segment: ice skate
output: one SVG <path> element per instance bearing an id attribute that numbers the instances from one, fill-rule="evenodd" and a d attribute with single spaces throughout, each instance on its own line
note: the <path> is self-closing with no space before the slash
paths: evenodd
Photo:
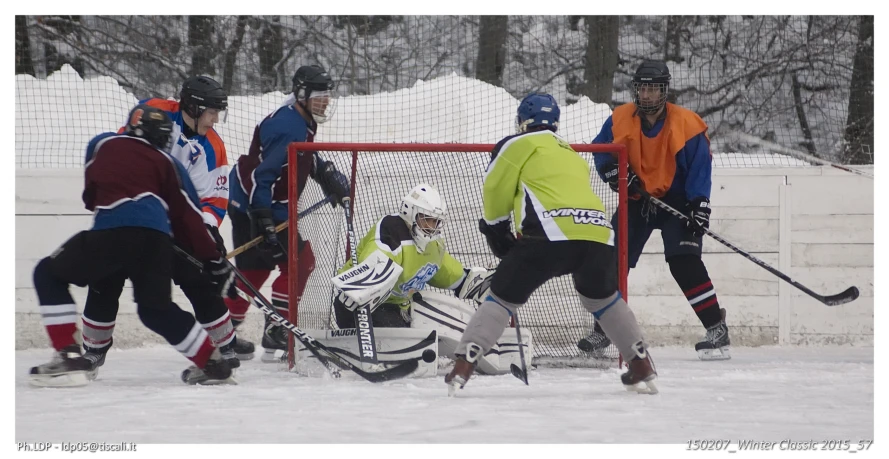
<path id="1" fill-rule="evenodd" d="M 236 335 L 235 342 L 232 348 L 237 358 L 242 361 L 251 360 L 255 357 L 255 347 L 254 343 L 244 339 L 240 336 Z M 236 330 L 242 322 L 234 319 L 231 320 L 233 326 Z"/>
<path id="2" fill-rule="evenodd" d="M 228 361 L 223 359 L 222 355 L 219 350 L 215 350 L 203 369 L 193 365 L 189 367 L 182 372 L 181 378 L 183 382 L 189 385 L 216 385 L 229 384 L 234 385 L 238 383 L 233 379 L 233 371 Z"/>
<path id="3" fill-rule="evenodd" d="M 721 317 L 721 321 L 707 329 L 705 340 L 697 343 L 695 346 L 699 359 L 704 361 L 713 360 L 726 360 L 731 358 L 730 353 L 730 340 L 727 326 L 725 322 L 726 313 L 725 309 L 720 309 Z"/>
<path id="4" fill-rule="evenodd" d="M 481 354 L 481 348 L 474 343 L 467 344 L 467 352 L 465 355 L 457 354 L 457 359 L 453 368 L 446 377 L 444 381 L 448 384 L 448 397 L 455 397 L 457 388 L 462 389 L 473 374 L 475 368 L 478 360 Z"/>
<path id="5" fill-rule="evenodd" d="M 97 379 L 98 371 L 99 367 L 103 366 L 105 362 L 105 358 L 108 351 L 113 343 L 113 340 L 109 345 L 103 348 L 93 348 L 84 344 L 84 352 L 83 357 L 90 362 L 90 369 L 87 373 L 87 376 L 90 381 Z"/>
<path id="6" fill-rule="evenodd" d="M 276 350 L 287 351 L 288 341 L 287 330 L 282 326 L 271 320 L 267 316 L 266 321 L 266 325 L 261 344 L 264 349 L 264 352 L 261 361 L 267 363 L 277 363 L 281 362 L 281 358 L 276 356 Z"/>
<path id="7" fill-rule="evenodd" d="M 75 344 L 56 352 L 50 362 L 30 368 L 29 376 L 31 385 L 39 387 L 76 387 L 88 385 L 89 381 L 87 374 L 90 370 L 92 364 L 82 356 L 79 346 Z"/>
<path id="8" fill-rule="evenodd" d="M 640 342 L 633 346 L 636 355 L 628 362 L 628 371 L 621 375 L 621 380 L 627 390 L 643 394 L 657 394 L 658 390 L 655 384 L 657 377 L 656 369 L 644 344 Z"/>
<path id="9" fill-rule="evenodd" d="M 578 341 L 577 346 L 581 351 L 588 353 L 595 359 L 606 360 L 617 360 L 619 356 L 619 352 L 602 330 L 594 329 L 589 335 Z"/>

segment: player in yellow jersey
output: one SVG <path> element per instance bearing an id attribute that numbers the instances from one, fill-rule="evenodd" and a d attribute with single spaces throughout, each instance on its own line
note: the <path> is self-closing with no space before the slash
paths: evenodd
<path id="1" fill-rule="evenodd" d="M 475 369 L 478 358 L 486 353 L 505 329 L 510 319 L 537 288 L 553 277 L 571 274 L 582 305 L 595 317 L 629 363 L 629 370 L 620 377 L 627 389 L 654 394 L 656 374 L 635 316 L 618 292 L 613 243 L 614 233 L 601 201 L 591 188 L 590 166 L 557 133 L 560 111 L 553 97 L 546 94 L 532 94 L 522 99 L 517 112 L 517 134 L 504 138 L 495 147 L 484 178 L 484 219 L 478 223 L 494 255 L 502 259 L 491 279 L 489 291 L 482 294 L 483 302 L 468 324 L 458 347 L 458 358 L 453 369 L 445 378 L 451 390 L 463 387 Z M 516 239 L 510 228 L 510 212 L 520 239 Z"/>

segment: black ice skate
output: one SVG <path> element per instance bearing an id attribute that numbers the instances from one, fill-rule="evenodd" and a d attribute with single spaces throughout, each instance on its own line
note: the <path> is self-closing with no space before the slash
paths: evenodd
<path id="1" fill-rule="evenodd" d="M 87 376 L 90 381 L 97 379 L 98 371 L 99 367 L 103 366 L 105 362 L 105 358 L 108 351 L 113 343 L 113 338 L 107 347 L 99 348 L 94 348 L 85 344 L 83 345 L 84 351 L 83 357 L 90 362 L 90 369 L 87 373 Z"/>
<path id="2" fill-rule="evenodd" d="M 463 388 L 474 372 L 478 359 L 481 355 L 481 347 L 473 343 L 467 344 L 467 350 L 466 354 L 456 354 L 457 359 L 454 367 L 445 378 L 445 383 L 448 384 L 448 396 L 452 397 L 456 396 L 456 389 L 463 389 Z"/>
<path id="3" fill-rule="evenodd" d="M 255 354 L 255 344 L 236 335 L 233 346 L 233 349 L 238 359 L 244 361 L 253 359 Z M 236 330 L 242 322 L 232 318 L 231 322 Z"/>
<path id="4" fill-rule="evenodd" d="M 704 361 L 711 360 L 726 360 L 731 358 L 730 353 L 730 340 L 727 326 L 725 322 L 726 313 L 725 309 L 720 309 L 721 317 L 721 321 L 707 329 L 706 333 L 705 340 L 698 343 L 695 346 L 699 359 Z"/>
<path id="5" fill-rule="evenodd" d="M 193 364 L 182 372 L 181 378 L 183 382 L 189 385 L 216 385 L 229 384 L 234 385 L 238 383 L 233 379 L 233 372 L 229 362 L 223 359 L 221 354 L 217 348 L 213 353 L 202 370 Z"/>
<path id="6" fill-rule="evenodd" d="M 578 341 L 577 346 L 581 351 L 589 353 L 594 359 L 611 360 L 617 360 L 619 356 L 619 352 L 606 335 L 601 331 L 595 329 L 587 336 Z"/>
<path id="7" fill-rule="evenodd" d="M 627 363 L 629 370 L 621 375 L 621 380 L 627 391 L 634 391 L 643 394 L 657 394 L 658 390 L 655 384 L 657 378 L 657 374 L 646 345 L 641 341 L 632 346 L 635 354 Z"/>
<path id="8" fill-rule="evenodd" d="M 39 387 L 76 387 L 88 385 L 89 381 L 87 374 L 91 366 L 90 362 L 82 356 L 79 346 L 75 344 L 56 352 L 50 362 L 30 368 L 29 381 L 31 385 Z"/>
<path id="9" fill-rule="evenodd" d="M 264 349 L 264 353 L 260 360 L 266 363 L 276 363 L 281 362 L 281 358 L 275 356 L 277 350 L 287 351 L 288 343 L 288 331 L 282 326 L 273 321 L 267 317 L 265 329 L 261 343 Z"/>

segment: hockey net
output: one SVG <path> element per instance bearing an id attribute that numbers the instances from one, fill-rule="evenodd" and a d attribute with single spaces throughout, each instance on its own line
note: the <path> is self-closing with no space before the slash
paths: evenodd
<path id="1" fill-rule="evenodd" d="M 493 144 L 292 143 L 289 148 L 290 228 L 296 227 L 304 240 L 310 241 L 315 258 L 315 269 L 309 278 L 298 308 L 291 308 L 290 320 L 305 329 L 337 329 L 332 307 L 335 294 L 330 279 L 349 257 L 345 218 L 342 208 L 325 205 L 302 217 L 297 214 L 325 198 L 320 187 L 311 179 L 296 200 L 296 155 L 302 151 L 317 151 L 325 160 L 332 161 L 341 172 L 350 177 L 355 237 L 359 241 L 374 223 L 385 215 L 397 212 L 404 195 L 417 184 L 427 183 L 437 188 L 446 204 L 448 215 L 442 232 L 448 251 L 465 266 L 494 267 L 498 261 L 491 253 L 476 225 L 483 214 L 482 188 L 484 172 L 489 162 Z M 550 280 L 536 291 L 519 313 L 520 323 L 533 333 L 535 358 L 546 357 L 556 361 L 582 359 L 591 356 L 577 349 L 577 342 L 591 332 L 594 323 L 592 315 L 582 308 L 569 275 Z M 573 148 L 589 162 L 592 172 L 592 187 L 604 203 L 608 216 L 617 211 L 621 195 L 626 201 L 626 149 L 620 145 L 574 144 Z M 614 193 L 596 174 L 593 167 L 593 152 L 612 153 L 620 158 L 620 193 Z M 625 296 L 627 291 L 626 237 L 618 233 L 619 289 Z M 290 305 L 296 305 L 297 276 L 291 274 Z M 290 273 L 297 273 L 298 253 L 292 249 L 290 253 Z M 626 224 L 619 224 L 619 231 L 625 231 Z"/>

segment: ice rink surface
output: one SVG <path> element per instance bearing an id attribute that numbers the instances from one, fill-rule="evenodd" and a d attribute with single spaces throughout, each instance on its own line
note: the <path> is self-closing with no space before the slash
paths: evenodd
<path id="1" fill-rule="evenodd" d="M 68 389 L 32 388 L 27 383 L 28 368 L 50 360 L 50 350 L 15 351 L 15 441 L 20 442 L 93 441 L 151 443 L 684 443 L 691 439 L 826 441 L 832 439 L 869 440 L 874 438 L 874 348 L 848 347 L 780 347 L 734 348 L 731 361 L 700 362 L 692 349 L 675 347 L 652 348 L 659 375 L 659 395 L 628 394 L 620 384 L 618 369 L 568 368 L 539 368 L 530 372 L 530 387 L 511 376 L 475 376 L 457 398 L 449 398 L 442 377 L 397 381 L 375 385 L 362 381 L 301 377 L 255 359 L 244 363 L 237 373 L 238 386 L 192 387 L 179 382 L 179 373 L 190 363 L 169 347 L 110 351 L 98 379 L 88 387 Z"/>

